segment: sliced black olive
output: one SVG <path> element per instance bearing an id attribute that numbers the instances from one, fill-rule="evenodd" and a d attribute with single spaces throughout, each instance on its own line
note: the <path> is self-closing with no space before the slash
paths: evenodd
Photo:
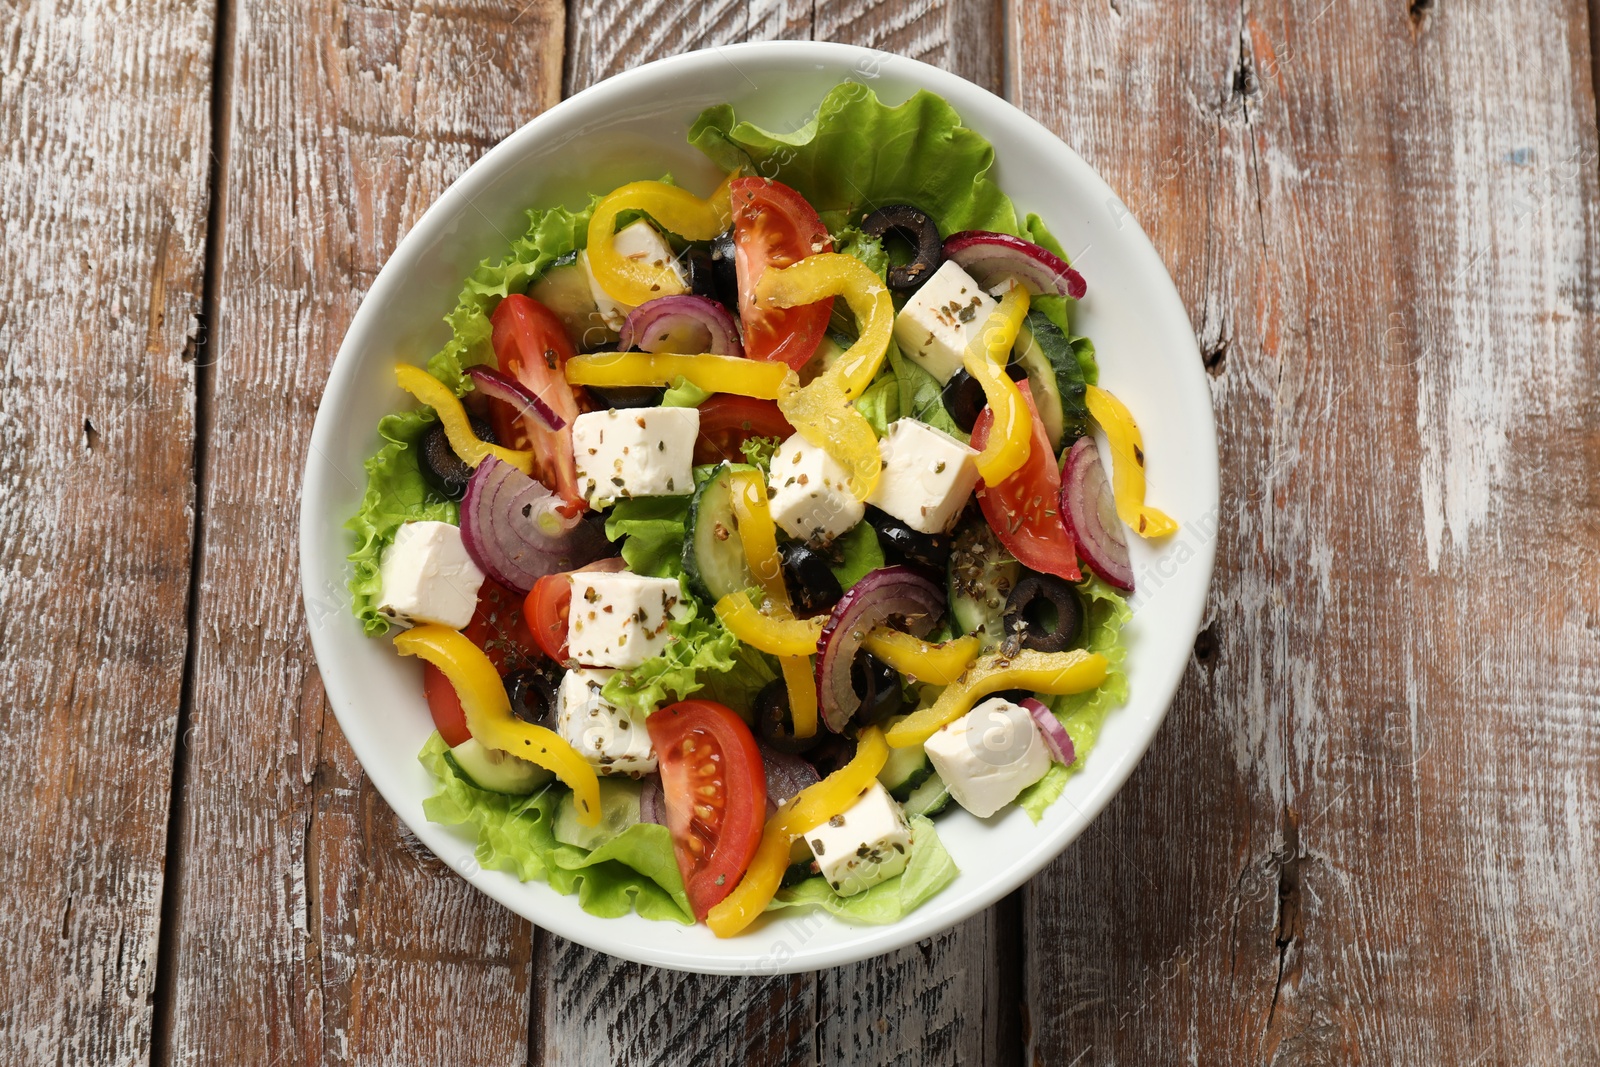
<path id="1" fill-rule="evenodd" d="M 436 426 L 424 436 L 421 446 L 420 469 L 426 482 L 440 494 L 451 500 L 459 500 L 464 496 L 472 470 L 452 449 L 442 426 Z M 490 443 L 498 443 L 489 422 L 471 415 L 469 419 L 473 431 L 480 439 Z"/>
<path id="2" fill-rule="evenodd" d="M 514 672 L 506 676 L 503 681 L 514 715 L 523 721 L 536 725 L 553 726 L 555 718 L 557 683 L 551 672 L 535 667 L 529 667 Z"/>
<path id="3" fill-rule="evenodd" d="M 921 566 L 939 573 L 946 571 L 949 562 L 953 540 L 947 533 L 927 534 L 913 529 L 901 521 L 873 506 L 867 506 L 867 519 L 875 529 L 880 543 L 890 563 L 908 563 Z"/>
<path id="4" fill-rule="evenodd" d="M 1083 604 L 1071 584 L 1054 575 L 1028 573 L 1020 579 L 1007 600 L 1004 624 L 1008 639 L 1019 636 L 1022 647 L 1046 653 L 1063 652 L 1073 647 L 1081 634 L 1084 618 Z"/>
<path id="5" fill-rule="evenodd" d="M 755 723 L 758 734 L 765 743 L 778 751 L 790 754 L 800 754 L 815 748 L 823 738 L 820 730 L 810 738 L 795 738 L 787 686 L 781 678 L 766 685 L 756 696 L 754 706 Z"/>
<path id="6" fill-rule="evenodd" d="M 950 417 L 964 432 L 971 433 L 979 414 L 987 405 L 987 399 L 980 383 L 965 370 L 961 368 L 945 384 L 941 393 L 942 403 Z M 1026 379 L 1026 371 L 1018 362 L 1007 365 L 1007 374 L 1014 382 Z"/>
<path id="7" fill-rule="evenodd" d="M 956 372 L 945 384 L 941 393 L 942 403 L 950 417 L 963 432 L 971 433 L 977 419 L 987 402 L 981 385 L 964 368 Z"/>
<path id="8" fill-rule="evenodd" d="M 839 734 L 819 729 L 820 741 L 806 754 L 806 758 L 823 778 L 846 765 L 855 755 L 857 744 L 853 726 L 846 724 L 847 733 Z"/>
<path id="9" fill-rule="evenodd" d="M 857 654 L 851 665 L 852 685 L 862 704 L 853 716 L 858 724 L 866 726 L 882 723 L 900 711 L 904 703 L 904 694 L 899 673 L 893 667 L 864 651 Z"/>
<path id="10" fill-rule="evenodd" d="M 731 228 L 712 239 L 709 252 L 713 279 L 713 295 L 731 310 L 737 311 L 738 301 L 738 284 L 735 247 Z"/>
<path id="11" fill-rule="evenodd" d="M 1014 704 L 1020 704 L 1022 700 L 1030 698 L 1037 698 L 1037 693 L 1024 689 L 1009 689 L 994 693 L 991 697 L 1002 698 Z"/>
<path id="12" fill-rule="evenodd" d="M 887 274 L 887 284 L 891 290 L 907 292 L 917 289 L 939 268 L 943 260 L 942 244 L 937 226 L 928 215 L 908 205 L 888 205 L 864 217 L 861 227 L 864 232 L 881 240 L 895 234 L 913 248 L 913 259 L 906 264 L 890 267 Z"/>
<path id="13" fill-rule="evenodd" d="M 588 392 L 596 407 L 619 409 L 658 407 L 664 392 L 662 387 L 642 386 L 630 387 L 622 386 L 606 387 L 588 386 Z"/>
<path id="14" fill-rule="evenodd" d="M 844 594 L 840 584 L 831 570 L 826 555 L 800 542 L 787 542 L 780 547 L 783 575 L 795 611 L 802 616 L 811 616 L 831 609 Z"/>
<path id="15" fill-rule="evenodd" d="M 680 260 L 686 272 L 691 293 L 716 301 L 718 296 L 714 265 L 711 252 L 707 248 L 697 245 L 691 245 L 680 255 Z"/>

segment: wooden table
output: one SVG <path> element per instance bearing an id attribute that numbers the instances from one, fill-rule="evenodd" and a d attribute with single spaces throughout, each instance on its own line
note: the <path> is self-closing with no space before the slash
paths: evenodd
<path id="1" fill-rule="evenodd" d="M 1270 0 L 720 3 L 524 0 L 350 2 L 0 0 L 0 356 L 0 693 L 4 694 L 0 1063 L 742 1064 L 1597 1063 L 1600 1038 L 1600 217 L 1591 17 L 1582 0 Z M 478 894 L 418 845 L 365 780 L 325 706 L 298 596 L 294 506 L 313 414 L 342 331 L 393 245 L 445 185 L 495 142 L 564 95 L 660 54 L 780 35 L 859 42 L 923 58 L 1005 94 L 1080 151 L 1120 193 L 1172 269 L 1212 377 L 1223 458 L 1223 519 L 1209 616 L 1167 724 L 1131 782 L 1085 836 L 1043 874 L 986 915 L 909 950 L 832 972 L 764 980 L 703 979 L 624 964 L 547 935 Z"/>

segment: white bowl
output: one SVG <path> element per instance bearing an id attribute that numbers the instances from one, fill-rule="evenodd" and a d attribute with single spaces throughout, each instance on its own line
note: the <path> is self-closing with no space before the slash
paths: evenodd
<path id="1" fill-rule="evenodd" d="M 786 973 L 842 965 L 928 938 L 994 903 L 1036 873 L 1078 836 L 1129 776 L 1165 715 L 1196 636 L 1212 570 L 1218 496 L 1218 465 L 1209 387 L 1184 308 L 1155 250 L 1113 192 L 1080 157 L 1020 109 L 952 74 L 905 58 L 838 44 L 774 41 L 700 51 L 654 62 L 586 90 L 531 121 L 469 168 L 422 217 L 382 270 L 348 329 L 316 418 L 301 499 L 301 574 L 312 641 L 330 703 L 367 776 L 420 839 L 478 888 L 551 932 L 613 955 L 658 966 L 711 973 Z M 421 809 L 434 784 L 415 757 L 432 729 L 416 661 L 399 659 L 387 639 L 367 639 L 348 610 L 349 536 L 341 525 L 358 505 L 364 484 L 362 462 L 379 445 L 374 426 L 381 415 L 411 403 L 393 383 L 396 360 L 423 361 L 449 337 L 441 318 L 453 306 L 462 281 L 479 260 L 503 255 L 529 207 L 582 203 L 590 192 L 667 172 L 704 194 L 716 181 L 715 170 L 684 140 L 687 127 L 705 106 L 731 101 L 739 115 L 772 129 L 794 129 L 830 89 L 845 78 L 863 81 L 891 104 L 925 88 L 942 96 L 997 149 L 998 181 L 1022 212 L 1035 211 L 1046 220 L 1089 282 L 1077 323 L 1096 342 L 1104 384 L 1127 402 L 1145 432 L 1150 499 L 1180 521 L 1183 530 L 1163 543 L 1132 545 L 1139 591 L 1128 631 L 1131 700 L 1111 714 L 1085 766 L 1037 826 L 1015 808 L 987 821 L 957 810 L 940 821 L 940 835 L 964 873 L 905 920 L 890 926 L 855 926 L 820 914 L 786 910 L 733 939 L 719 940 L 706 929 L 628 917 L 602 920 L 583 912 L 574 897 L 476 865 L 469 833 L 429 823 Z"/>

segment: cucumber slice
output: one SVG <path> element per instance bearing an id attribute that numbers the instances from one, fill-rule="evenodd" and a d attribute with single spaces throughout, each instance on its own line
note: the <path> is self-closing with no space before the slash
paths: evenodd
<path id="1" fill-rule="evenodd" d="M 489 749 L 472 738 L 446 752 L 445 758 L 460 776 L 476 787 L 486 791 L 508 795 L 529 795 L 552 781 L 554 776 L 551 772 L 528 761 L 499 750 Z"/>
<path id="2" fill-rule="evenodd" d="M 904 748 L 892 749 L 888 758 L 878 777 L 879 782 L 887 789 L 895 800 L 904 801 L 935 772 L 921 744 Z"/>
<path id="3" fill-rule="evenodd" d="M 712 604 L 731 593 L 749 588 L 756 584 L 750 572 L 735 522 L 732 501 L 732 466 L 724 463 L 707 479 L 698 486 L 691 501 L 687 531 L 682 556 L 684 574 L 693 593 Z"/>
<path id="4" fill-rule="evenodd" d="M 936 772 L 930 774 L 903 802 L 903 809 L 907 816 L 917 815 L 932 817 L 944 811 L 950 802 L 951 796 L 943 781 Z"/>
<path id="5" fill-rule="evenodd" d="M 1088 414 L 1085 400 L 1086 384 L 1082 366 L 1072 344 L 1059 328 L 1040 312 L 1029 312 L 1013 347 L 1012 361 L 1020 365 L 1026 373 L 1032 395 L 1053 449 L 1059 453 L 1065 442 L 1081 436 L 1088 426 Z"/>
<path id="6" fill-rule="evenodd" d="M 557 315 L 574 345 L 581 350 L 591 350 L 616 341 L 619 335 L 607 326 L 594 300 L 587 273 L 574 251 L 557 259 L 529 289 L 527 295 L 543 304 Z"/>
<path id="7" fill-rule="evenodd" d="M 985 649 L 997 646 L 1004 637 L 1003 617 L 1007 599 L 1021 574 L 1021 565 L 1006 552 L 986 522 L 979 516 L 970 516 L 956 528 L 947 575 L 948 606 L 953 625 L 962 633 L 979 635 Z"/>
<path id="8" fill-rule="evenodd" d="M 576 805 L 571 793 L 565 794 L 558 804 L 552 828 L 555 838 L 560 842 L 591 851 L 641 821 L 640 808 L 643 783 L 630 779 L 601 778 L 599 782 L 601 817 L 595 826 L 584 826 L 578 820 Z"/>

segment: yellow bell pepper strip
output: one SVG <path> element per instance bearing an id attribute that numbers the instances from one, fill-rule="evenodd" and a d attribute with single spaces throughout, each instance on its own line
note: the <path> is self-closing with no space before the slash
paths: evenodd
<path id="1" fill-rule="evenodd" d="M 764 272 L 758 285 L 755 299 L 781 307 L 805 305 L 831 297 L 843 297 L 856 319 L 858 339 L 807 386 L 787 382 L 777 398 L 780 410 L 808 442 L 823 449 L 850 472 L 850 492 L 862 501 L 870 495 L 881 472 L 881 458 L 873 428 L 851 404 L 877 375 L 892 334 L 894 311 L 890 294 L 880 277 L 858 259 L 841 253 L 818 253 L 784 268 Z"/>
<path id="2" fill-rule="evenodd" d="M 1113 485 L 1117 512 L 1121 520 L 1144 538 L 1156 538 L 1175 532 L 1179 524 L 1164 513 L 1144 503 L 1146 484 L 1142 435 L 1129 410 L 1115 396 L 1103 389 L 1091 385 L 1086 388 L 1085 402 L 1090 414 L 1106 435 L 1112 453 Z"/>
<path id="3" fill-rule="evenodd" d="M 1047 653 L 1024 649 L 1008 657 L 998 651 L 977 659 L 963 676 L 945 688 L 933 705 L 912 713 L 889 729 L 887 740 L 891 747 L 904 748 L 922 744 L 942 727 L 966 714 L 983 698 L 1003 690 L 1018 688 L 1053 694 L 1076 694 L 1099 687 L 1106 677 L 1109 664 L 1103 655 L 1079 649 L 1056 653 Z"/>
<path id="4" fill-rule="evenodd" d="M 721 598 L 714 607 L 715 612 L 726 628 L 742 642 L 767 653 L 782 657 L 803 657 L 814 654 L 823 624 L 823 619 L 800 619 L 763 614 L 746 593 L 737 592 Z"/>
<path id="5" fill-rule="evenodd" d="M 710 910 L 706 922 L 718 937 L 731 937 L 742 931 L 762 913 L 777 892 L 789 863 L 792 843 L 808 831 L 849 809 L 872 783 L 887 761 L 889 749 L 878 726 L 862 730 L 854 757 L 845 766 L 807 788 L 783 806 L 767 821 L 759 846 L 742 879 L 730 895 Z"/>
<path id="6" fill-rule="evenodd" d="M 932 643 L 889 627 L 877 627 L 865 638 L 864 647 L 899 672 L 934 685 L 949 685 L 960 677 L 980 651 L 981 643 L 976 637 L 961 637 L 942 643 Z M 730 632 L 741 641 L 764 652 L 781 657 L 803 657 L 814 653 L 825 622 L 823 618 L 802 619 L 763 613 L 745 592 L 736 592 L 721 599 L 715 606 L 715 612 Z"/>
<path id="7" fill-rule="evenodd" d="M 1014 284 L 985 323 L 978 340 L 969 345 L 963 356 L 964 368 L 981 385 L 994 420 L 987 442 L 976 461 L 980 476 L 987 485 L 997 485 L 1024 465 L 1030 454 L 1032 434 L 1032 417 L 1016 385 L 1004 371 L 1009 355 L 1028 310 L 1029 300 L 1027 290 Z"/>
<path id="8" fill-rule="evenodd" d="M 643 211 L 665 230 L 691 241 L 709 241 L 728 227 L 733 213 L 726 180 L 710 198 L 702 200 L 686 190 L 657 181 L 637 181 L 619 187 L 596 204 L 587 229 L 587 255 L 594 277 L 609 296 L 625 305 L 638 306 L 654 298 L 683 292 L 681 282 L 670 268 L 641 262 L 622 255 L 614 245 L 618 218 L 625 210 Z"/>
<path id="9" fill-rule="evenodd" d="M 485 652 L 460 632 L 435 624 L 424 624 L 399 635 L 394 641 L 397 652 L 404 656 L 415 655 L 437 667 L 448 678 L 460 699 L 468 730 L 481 745 L 513 754 L 548 770 L 572 789 L 580 825 L 597 826 L 601 815 L 597 773 L 568 742 L 547 728 L 524 722 L 513 715 L 502 679 Z"/>
<path id="10" fill-rule="evenodd" d="M 947 686 L 957 681 L 973 662 L 981 648 L 981 641 L 975 636 L 960 637 L 941 643 L 931 643 L 904 632 L 887 627 L 878 627 L 869 633 L 862 647 L 902 674 L 933 685 Z"/>
<path id="11" fill-rule="evenodd" d="M 511 449 L 481 441 L 473 432 L 465 408 L 450 388 L 421 368 L 407 364 L 398 364 L 395 369 L 399 386 L 436 412 L 452 449 L 467 465 L 474 468 L 487 456 L 492 455 L 510 464 L 526 475 L 532 474 L 534 456 L 531 451 Z"/>
<path id="12" fill-rule="evenodd" d="M 735 471 L 731 478 L 732 502 L 741 540 L 750 569 L 772 604 L 773 618 L 793 621 L 791 604 L 783 581 L 781 559 L 777 545 L 775 523 L 771 516 L 765 480 L 758 470 Z M 813 637 L 810 648 L 790 654 L 777 653 L 790 701 L 790 713 L 796 738 L 814 737 L 817 729 L 818 705 L 810 653 L 817 643 Z"/>
<path id="13" fill-rule="evenodd" d="M 727 393 L 769 400 L 778 399 L 786 379 L 794 378 L 794 372 L 787 365 L 724 355 L 627 352 L 582 355 L 566 361 L 566 380 L 572 384 L 605 387 L 640 386 L 669 386 L 680 376 L 705 391 Z"/>

